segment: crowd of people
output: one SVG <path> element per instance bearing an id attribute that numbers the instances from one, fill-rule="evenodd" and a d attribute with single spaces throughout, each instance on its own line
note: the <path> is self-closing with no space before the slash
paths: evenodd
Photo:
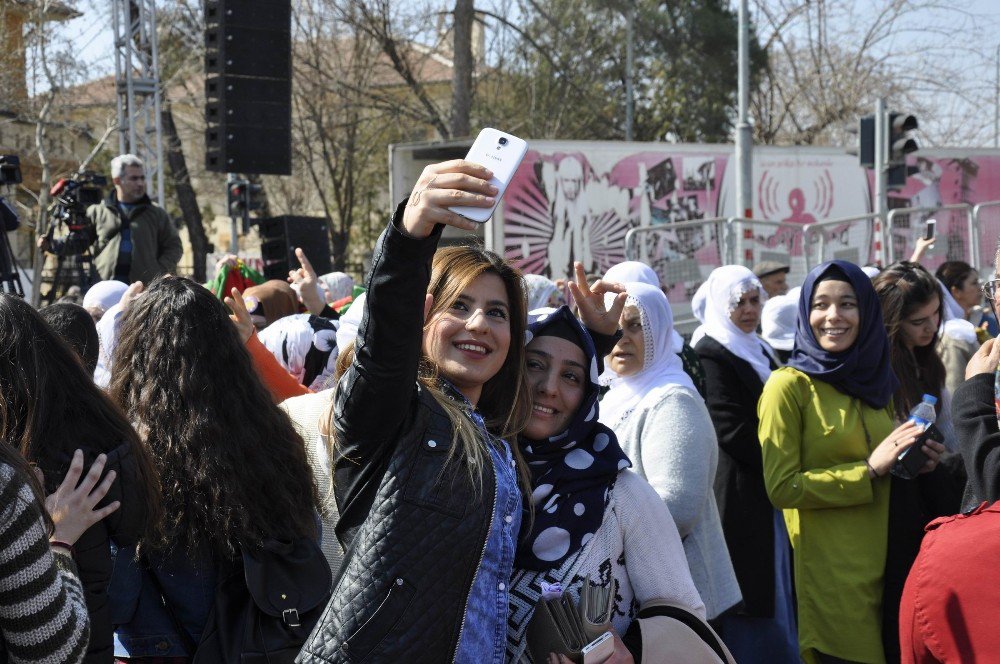
<path id="1" fill-rule="evenodd" d="M 0 490 L 7 495 L 0 527 L 0 628 L 4 655 L 13 662 L 484 662 L 581 662 L 580 645 L 559 647 L 539 607 L 607 592 L 607 610 L 590 621 L 612 633 L 601 662 L 867 663 L 972 661 L 1000 645 L 989 620 L 1000 545 L 1000 435 L 1000 346 L 990 338 L 997 279 L 983 285 L 967 263 L 947 262 L 934 275 L 915 259 L 872 270 L 837 259 L 817 266 L 790 292 L 787 265 L 723 266 L 711 271 L 691 301 L 700 327 L 685 341 L 656 272 L 640 262 L 621 263 L 595 279 L 579 266 L 563 288 L 540 275 L 523 275 L 500 256 L 473 246 L 438 248 L 443 226 L 474 228 L 450 206 L 492 207 L 497 193 L 484 166 L 454 161 L 428 166 L 377 242 L 365 289 L 341 273 L 317 276 L 303 251 L 287 281 L 265 281 L 230 256 L 207 287 L 152 267 L 149 274 L 116 243 L 112 270 L 77 303 L 58 303 L 37 312 L 18 298 L 0 295 L 0 433 Z M 248 652 L 266 637 L 226 619 L 242 601 L 282 624 L 281 645 Z M 934 400 L 934 427 L 926 431 L 910 412 Z M 134 223 L 133 242 L 146 224 L 139 211 L 116 211 Z M 115 183 L 123 189 L 135 164 L 123 164 Z M 904 453 L 922 455 L 912 473 L 899 460 Z"/>

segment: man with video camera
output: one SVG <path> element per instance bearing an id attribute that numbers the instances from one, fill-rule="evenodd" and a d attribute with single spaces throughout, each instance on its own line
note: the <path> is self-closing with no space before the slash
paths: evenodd
<path id="1" fill-rule="evenodd" d="M 146 193 L 144 165 L 140 158 L 131 154 L 122 154 L 111 161 L 111 172 L 114 189 L 102 203 L 91 205 L 87 210 L 87 216 L 94 224 L 92 245 L 94 256 L 94 266 L 102 280 L 114 279 L 127 283 L 138 281 L 148 283 L 160 274 L 173 273 L 183 252 L 181 241 L 174 223 L 163 209 L 153 204 Z M 48 238 L 42 236 L 38 242 L 42 250 L 53 251 Z"/>

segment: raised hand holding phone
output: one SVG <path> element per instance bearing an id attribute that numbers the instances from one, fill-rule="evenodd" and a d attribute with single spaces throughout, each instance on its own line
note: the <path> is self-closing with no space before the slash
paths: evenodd
<path id="1" fill-rule="evenodd" d="M 424 238 L 429 236 L 437 224 L 443 224 L 466 230 L 473 230 L 478 225 L 450 209 L 457 205 L 491 209 L 495 206 L 498 188 L 488 182 L 493 176 L 492 171 L 484 166 L 464 160 L 453 160 L 426 166 L 412 191 L 405 209 L 402 222 L 403 230 L 413 237 Z"/>

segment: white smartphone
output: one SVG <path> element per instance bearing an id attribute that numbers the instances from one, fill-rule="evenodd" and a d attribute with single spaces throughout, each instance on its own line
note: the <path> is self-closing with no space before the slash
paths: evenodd
<path id="1" fill-rule="evenodd" d="M 581 651 L 584 664 L 601 664 L 611 657 L 614 652 L 614 642 L 612 632 L 608 631 L 584 647 Z"/>
<path id="2" fill-rule="evenodd" d="M 924 239 L 927 240 L 931 240 L 934 238 L 936 225 L 936 220 L 932 218 L 927 220 L 926 225 Z"/>
<path id="3" fill-rule="evenodd" d="M 485 166 L 494 174 L 489 182 L 499 189 L 495 198 L 496 202 L 492 208 L 481 208 L 462 206 L 451 207 L 451 210 L 472 221 L 484 223 L 490 219 L 518 167 L 525 156 L 528 147 L 526 142 L 519 138 L 492 128 L 485 128 L 480 133 L 466 156 L 466 160 Z"/>

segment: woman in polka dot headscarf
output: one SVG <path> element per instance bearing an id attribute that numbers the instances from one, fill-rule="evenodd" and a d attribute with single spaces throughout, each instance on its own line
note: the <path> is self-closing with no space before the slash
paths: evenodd
<path id="1" fill-rule="evenodd" d="M 617 320 L 625 296 L 607 312 L 599 284 L 592 291 L 581 278 L 573 293 L 591 332 L 574 317 L 567 306 L 530 312 L 526 351 L 527 377 L 533 401 L 533 412 L 518 445 L 530 469 L 534 514 L 524 518 L 511 586 L 508 628 L 507 662 L 530 662 L 525 631 L 540 598 L 557 586 L 577 600 L 584 582 L 610 588 L 614 601 L 610 621 L 620 638 L 615 642 L 621 657 L 631 654 L 636 663 L 642 661 L 642 621 L 635 619 L 640 605 L 663 599 L 704 616 L 704 607 L 688 571 L 680 536 L 667 508 L 650 485 L 628 469 L 631 465 L 612 430 L 598 421 L 599 359 L 594 342 L 609 349 L 616 341 Z"/>

